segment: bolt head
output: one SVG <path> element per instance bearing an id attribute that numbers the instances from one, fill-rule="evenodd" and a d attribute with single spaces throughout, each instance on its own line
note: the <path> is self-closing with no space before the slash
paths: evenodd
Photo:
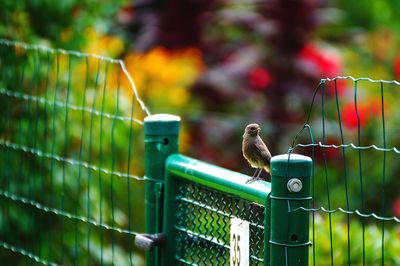
<path id="1" fill-rule="evenodd" d="M 289 192 L 295 193 L 300 192 L 302 188 L 302 184 L 301 180 L 300 180 L 297 178 L 293 178 L 289 180 L 287 184 L 287 189 L 288 187 Z"/>

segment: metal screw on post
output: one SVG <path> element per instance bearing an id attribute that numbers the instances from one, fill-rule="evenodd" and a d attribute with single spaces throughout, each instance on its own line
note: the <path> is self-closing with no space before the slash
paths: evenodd
<path id="1" fill-rule="evenodd" d="M 287 189 L 288 187 L 289 192 L 295 193 L 300 192 L 302 188 L 302 184 L 301 180 L 300 180 L 297 178 L 293 178 L 289 180 L 287 184 Z"/>

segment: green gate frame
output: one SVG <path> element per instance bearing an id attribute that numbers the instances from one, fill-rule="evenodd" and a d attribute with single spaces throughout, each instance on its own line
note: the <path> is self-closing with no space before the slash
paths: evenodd
<path id="1" fill-rule="evenodd" d="M 167 159 L 166 166 L 167 173 L 166 176 L 166 188 L 165 195 L 164 210 L 168 210 L 168 215 L 164 215 L 164 226 L 163 231 L 166 238 L 166 243 L 162 258 L 162 265 L 176 265 L 175 257 L 170 254 L 176 254 L 176 245 L 174 242 L 176 238 L 176 231 L 174 227 L 176 220 L 177 207 L 175 199 L 179 182 L 184 180 L 192 182 L 220 192 L 226 193 L 236 197 L 262 205 L 265 209 L 264 216 L 264 262 L 268 261 L 269 249 L 269 224 L 270 218 L 269 205 L 270 207 L 269 197 L 271 190 L 270 184 L 266 182 L 261 182 L 250 184 L 244 184 L 248 180 L 248 176 L 216 166 L 190 158 L 186 156 L 176 154 L 171 156 Z"/>

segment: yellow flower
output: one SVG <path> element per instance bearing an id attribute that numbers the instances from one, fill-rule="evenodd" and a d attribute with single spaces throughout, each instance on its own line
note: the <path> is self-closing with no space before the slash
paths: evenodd
<path id="1" fill-rule="evenodd" d="M 179 107 L 183 106 L 188 103 L 189 98 L 189 94 L 187 90 L 187 89 L 180 87 L 173 87 L 175 88 L 171 88 L 168 93 L 169 102 L 170 102 L 172 106 Z"/>
<path id="2" fill-rule="evenodd" d="M 179 137 L 179 141 L 180 149 L 182 153 L 186 153 L 190 148 L 191 140 L 190 135 L 187 128 L 182 124 L 182 127 L 180 131 Z"/>
<path id="3" fill-rule="evenodd" d="M 186 105 L 190 99 L 190 94 L 188 90 L 191 84 L 195 81 L 197 77 L 204 69 L 204 64 L 202 60 L 201 53 L 197 48 L 190 48 L 179 50 L 170 51 L 162 47 L 156 47 L 145 54 L 135 53 L 130 53 L 124 59 L 127 69 L 134 79 L 140 96 L 146 98 L 150 105 L 181 107 Z M 124 81 L 124 87 L 130 88 L 126 81 Z"/>

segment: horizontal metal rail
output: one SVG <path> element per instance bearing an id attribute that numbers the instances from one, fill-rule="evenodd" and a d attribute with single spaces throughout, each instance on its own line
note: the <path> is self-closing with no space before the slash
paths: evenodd
<path id="1" fill-rule="evenodd" d="M 172 175 L 219 191 L 224 193 L 228 193 L 238 197 L 264 206 L 267 198 L 271 191 L 271 186 L 269 182 L 262 181 L 246 184 L 246 182 L 249 178 L 249 176 L 207 163 L 179 154 L 176 154 L 169 156 L 166 162 L 167 177 Z"/>

